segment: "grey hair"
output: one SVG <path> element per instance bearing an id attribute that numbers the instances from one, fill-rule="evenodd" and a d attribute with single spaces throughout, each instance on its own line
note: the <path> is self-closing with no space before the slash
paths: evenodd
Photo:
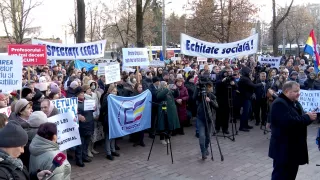
<path id="1" fill-rule="evenodd" d="M 287 92 L 285 91 L 290 90 L 294 87 L 292 86 L 296 86 L 300 87 L 300 84 L 294 81 L 288 81 L 284 83 L 282 88 L 282 92 Z"/>
<path id="2" fill-rule="evenodd" d="M 165 87 L 167 83 L 166 81 L 161 81 L 159 87 L 160 89 L 167 88 Z"/>

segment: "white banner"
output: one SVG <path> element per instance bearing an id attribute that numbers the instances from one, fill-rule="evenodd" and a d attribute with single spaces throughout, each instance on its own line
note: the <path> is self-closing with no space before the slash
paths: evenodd
<path id="1" fill-rule="evenodd" d="M 269 64 L 270 64 L 271 69 L 272 68 L 276 68 L 279 69 L 281 57 L 265 57 L 259 56 L 258 58 L 258 62 L 260 62 L 262 66 Z"/>
<path id="2" fill-rule="evenodd" d="M 152 60 L 151 62 L 150 60 L 150 65 L 148 66 L 155 67 L 165 67 L 165 62 L 164 61 L 156 60 Z"/>
<path id="3" fill-rule="evenodd" d="M 78 99 L 77 97 L 74 97 L 70 98 L 64 98 L 55 100 L 51 100 L 51 101 L 54 105 L 59 111 L 60 114 L 66 113 L 70 111 L 74 113 L 74 117 L 75 115 L 76 119 L 78 119 L 77 115 L 78 109 Z"/>
<path id="4" fill-rule="evenodd" d="M 69 111 L 67 113 L 61 114 L 56 115 L 49 118 L 48 117 L 48 122 L 55 123 L 57 126 L 58 133 L 57 134 L 58 139 L 56 143 L 60 145 L 59 146 L 60 151 L 63 151 L 70 148 L 81 144 L 81 141 L 78 126 L 75 119 L 76 119 L 73 113 Z"/>
<path id="5" fill-rule="evenodd" d="M 239 56 L 247 55 L 256 53 L 258 48 L 258 34 L 256 34 L 245 39 L 236 42 L 228 43 L 220 44 L 222 43 L 213 43 L 200 40 L 192 37 L 185 34 L 181 33 L 181 54 L 198 57 L 215 58 L 229 58 Z"/>
<path id="6" fill-rule="evenodd" d="M 47 57 L 48 59 L 65 60 L 86 59 L 91 59 L 104 57 L 105 48 L 106 42 L 106 40 L 104 40 L 93 42 L 86 43 L 72 44 L 68 44 L 54 43 L 43 41 L 36 39 L 32 39 L 32 44 L 39 45 L 46 45 L 47 51 Z"/>
<path id="7" fill-rule="evenodd" d="M 181 57 L 171 57 L 171 59 L 170 57 L 171 61 L 181 61 Z"/>
<path id="8" fill-rule="evenodd" d="M 123 66 L 149 66 L 149 59 L 148 52 L 147 48 L 122 48 L 123 58 Z"/>
<path id="9" fill-rule="evenodd" d="M 108 62 L 104 63 L 99 63 L 98 65 L 98 69 L 97 74 L 98 76 L 105 75 L 105 66 L 111 65 L 114 64 L 119 64 L 116 62 Z"/>
<path id="10" fill-rule="evenodd" d="M 0 109 L 0 113 L 7 115 L 7 117 L 9 117 L 11 113 L 11 106 L 7 106 L 9 107 L 2 108 Z"/>
<path id="11" fill-rule="evenodd" d="M 305 112 L 309 112 L 315 110 L 317 107 L 318 109 L 318 114 L 320 111 L 320 90 L 300 90 L 300 94 L 299 101 L 301 104 Z"/>
<path id="12" fill-rule="evenodd" d="M 203 57 L 197 57 L 197 61 L 200 62 L 207 62 L 207 58 Z"/>
<path id="13" fill-rule="evenodd" d="M 22 85 L 22 79 L 23 57 L 21 56 L 0 56 L 0 90 L 5 91 L 17 90 L 21 89 Z"/>
<path id="14" fill-rule="evenodd" d="M 120 66 L 117 62 L 117 64 L 113 64 L 111 65 L 105 66 L 105 84 L 109 84 L 120 81 L 121 79 L 120 70 Z"/>

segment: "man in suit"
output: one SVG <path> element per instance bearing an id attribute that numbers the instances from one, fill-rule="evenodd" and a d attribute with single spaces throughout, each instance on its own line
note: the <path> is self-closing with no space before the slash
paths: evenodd
<path id="1" fill-rule="evenodd" d="M 271 129 L 272 130 L 269 149 L 269 157 L 273 159 L 273 165 L 274 169 L 272 173 L 272 180 L 294 180 L 297 174 L 299 166 L 308 163 L 307 134 L 307 126 L 311 124 L 315 120 L 317 116 L 316 112 L 308 112 L 305 114 L 301 105 L 298 101 L 300 93 L 300 85 L 296 82 L 292 81 L 288 81 L 283 85 L 282 92 L 278 97 L 273 103 L 271 107 L 270 115 Z"/>

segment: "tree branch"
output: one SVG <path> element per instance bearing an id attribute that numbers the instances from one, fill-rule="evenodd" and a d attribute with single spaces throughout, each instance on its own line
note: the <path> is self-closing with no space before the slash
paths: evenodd
<path id="1" fill-rule="evenodd" d="M 289 14 L 290 11 L 293 3 L 294 1 L 295 0 L 291 0 L 291 2 L 286 12 L 278 21 L 275 26 L 275 29 L 279 28 L 278 27 L 284 20 Z"/>

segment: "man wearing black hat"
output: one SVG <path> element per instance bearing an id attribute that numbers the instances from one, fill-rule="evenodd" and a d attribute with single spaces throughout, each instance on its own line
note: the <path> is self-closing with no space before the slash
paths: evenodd
<path id="1" fill-rule="evenodd" d="M 10 180 L 12 179 L 19 180 L 42 179 L 45 174 L 51 174 L 51 172 L 47 170 L 42 171 L 37 174 L 33 174 L 29 175 L 29 172 L 18 157 L 24 152 L 24 147 L 27 143 L 28 139 L 28 136 L 26 132 L 17 122 L 13 121 L 9 121 L 9 122 L 4 128 L 0 130 L 0 135 L 1 139 L 0 144 L 0 179 L 6 179 Z"/>

